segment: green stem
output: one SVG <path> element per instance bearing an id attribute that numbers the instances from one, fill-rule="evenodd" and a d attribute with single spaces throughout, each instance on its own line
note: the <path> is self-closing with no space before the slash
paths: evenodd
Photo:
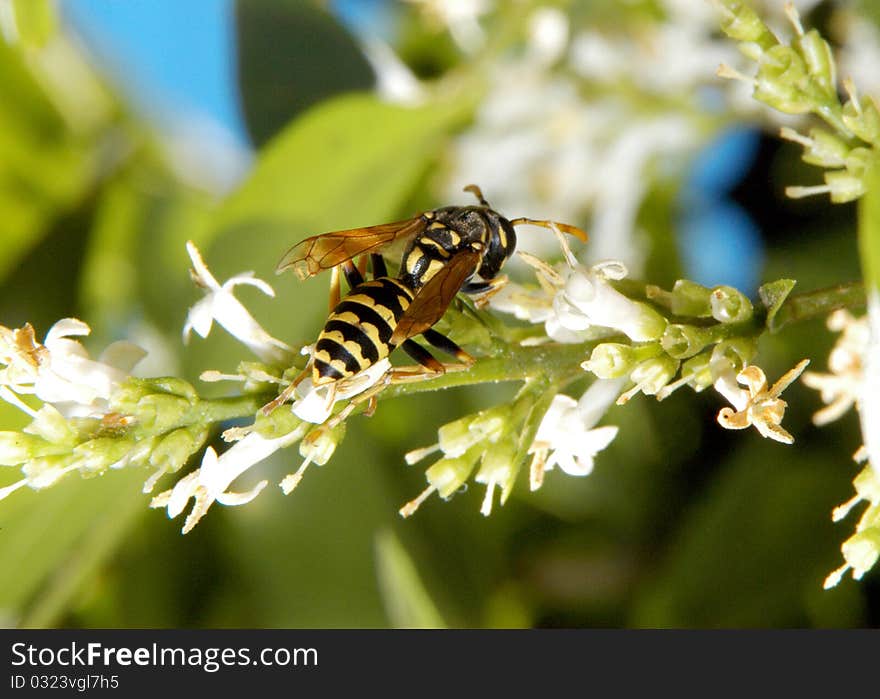
<path id="1" fill-rule="evenodd" d="M 549 343 L 537 346 L 508 346 L 500 355 L 478 359 L 476 363 L 465 371 L 450 372 L 433 379 L 411 383 L 393 384 L 383 391 L 382 397 L 393 397 L 463 386 L 504 381 L 519 381 L 533 379 L 565 384 L 584 373 L 579 364 L 589 357 L 590 352 L 599 341 L 581 344 L 565 344 Z"/>
<path id="2" fill-rule="evenodd" d="M 814 291 L 790 295 L 783 303 L 774 319 L 773 330 L 777 331 L 787 325 L 798 322 L 826 316 L 835 310 L 843 308 L 856 308 L 863 307 L 866 302 L 865 292 L 863 284 L 859 282 L 854 282 Z"/>

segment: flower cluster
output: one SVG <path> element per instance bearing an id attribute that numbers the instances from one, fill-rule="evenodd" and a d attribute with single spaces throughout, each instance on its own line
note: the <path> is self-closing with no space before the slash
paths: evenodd
<path id="1" fill-rule="evenodd" d="M 848 98 L 843 104 L 838 96 L 837 65 L 830 44 L 814 29 L 805 32 L 793 3 L 786 3 L 786 13 L 795 33 L 787 44 L 781 41 L 748 5 L 734 0 L 720 0 L 723 32 L 739 42 L 741 52 L 757 64 L 757 75 L 749 77 L 723 64 L 718 72 L 723 77 L 741 80 L 753 86 L 752 97 L 784 113 L 798 115 L 811 113 L 823 119 L 832 130 L 816 126 L 804 135 L 789 127 L 782 127 L 781 136 L 803 146 L 803 161 L 826 169 L 823 185 L 787 187 L 786 193 L 794 198 L 827 193 L 833 202 L 847 202 L 858 198 L 865 193 L 865 176 L 876 155 L 874 150 L 880 143 L 880 111 L 871 96 L 859 96 L 852 79 L 844 79 L 843 86 Z"/>
<path id="2" fill-rule="evenodd" d="M 143 350 L 127 342 L 114 343 L 97 359 L 92 359 L 77 338 L 90 334 L 90 327 L 76 319 L 62 319 L 52 326 L 40 344 L 31 325 L 13 330 L 0 325 L 0 397 L 29 416 L 31 422 L 20 431 L 0 431 L 0 465 L 20 468 L 24 478 L 0 490 L 0 499 L 25 486 L 38 490 L 52 485 L 71 471 L 91 475 L 129 465 L 148 465 L 155 471 L 144 486 L 147 492 L 161 474 L 179 469 L 191 454 L 200 448 L 207 437 L 207 430 L 190 421 L 197 398 L 193 388 L 180 379 L 140 380 L 128 374 L 144 355 Z M 29 395 L 43 402 L 38 408 L 25 400 Z"/>
<path id="3" fill-rule="evenodd" d="M 561 343 L 580 343 L 616 335 L 619 339 L 597 342 L 581 366 L 599 379 L 629 381 L 630 387 L 619 395 L 616 402 L 623 405 L 639 392 L 662 400 L 685 384 L 700 392 L 711 385 L 735 407 L 720 410 L 717 422 L 726 429 L 740 429 L 754 425 L 761 435 L 789 444 L 794 440 L 780 425 L 786 405 L 778 395 L 798 377 L 808 363 L 805 359 L 769 389 L 762 369 L 748 364 L 756 353 L 756 338 L 761 331 L 751 301 L 739 291 L 725 285 L 709 289 L 689 280 L 679 280 L 669 292 L 653 285 L 631 286 L 629 296 L 614 284 L 625 281 L 627 269 L 620 261 L 606 261 L 589 268 L 579 264 L 564 246 L 567 261 L 560 271 L 527 254 L 523 256 L 535 269 L 540 286 L 532 289 L 511 283 L 489 301 L 493 308 L 545 326 L 546 337 Z M 785 297 L 772 297 L 773 284 L 762 288 L 768 318 Z M 640 292 L 642 298 L 631 298 Z"/>
<path id="4" fill-rule="evenodd" d="M 827 323 L 829 330 L 841 333 L 828 358 L 829 373 L 807 372 L 802 380 L 809 387 L 819 391 L 821 399 L 827 406 L 814 413 L 813 420 L 816 425 L 822 426 L 840 418 L 852 407 L 857 407 L 862 419 L 865 442 L 855 453 L 854 460 L 866 464 L 854 480 L 855 496 L 832 512 L 833 521 L 841 521 L 855 506 L 864 501 L 869 504 L 857 523 L 855 533 L 844 542 L 841 548 L 845 563 L 826 578 L 825 589 L 838 585 L 846 571 L 851 570 L 854 578 L 859 579 L 875 564 L 880 554 L 880 479 L 876 465 L 880 460 L 871 443 L 871 431 L 867 426 L 866 415 L 870 414 L 877 399 L 876 385 L 870 380 L 868 365 L 875 349 L 868 315 L 858 319 L 843 309 L 830 315 Z"/>

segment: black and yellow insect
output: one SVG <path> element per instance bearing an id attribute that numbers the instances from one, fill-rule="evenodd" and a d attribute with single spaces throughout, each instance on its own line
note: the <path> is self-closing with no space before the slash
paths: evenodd
<path id="1" fill-rule="evenodd" d="M 442 207 L 401 221 L 322 234 L 305 239 L 290 249 L 279 262 L 276 272 L 292 269 L 302 280 L 326 270 L 332 270 L 330 304 L 332 310 L 316 343 L 310 364 L 266 410 L 271 410 L 289 397 L 296 385 L 311 373 L 313 386 L 326 385 L 355 376 L 388 356 L 399 346 L 425 370 L 400 375 L 443 373 L 447 368 L 412 338 L 420 335 L 432 346 L 457 358 L 465 367 L 475 361 L 463 349 L 431 327 L 440 320 L 457 293 L 491 294 L 507 280 L 499 274 L 516 249 L 516 225 L 531 224 L 560 230 L 586 240 L 583 231 L 567 224 L 524 218 L 509 220 L 493 210 L 475 184 L 464 188 L 477 196 L 480 205 Z M 398 241 L 406 243 L 397 277 L 389 276 L 381 252 Z M 366 281 L 353 260 L 367 257 L 371 260 L 373 279 Z M 351 289 L 340 301 L 339 277 L 341 268 Z"/>

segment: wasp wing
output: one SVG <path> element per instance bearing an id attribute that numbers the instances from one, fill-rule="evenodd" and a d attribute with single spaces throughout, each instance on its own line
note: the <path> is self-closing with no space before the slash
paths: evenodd
<path id="1" fill-rule="evenodd" d="M 419 234 L 426 229 L 427 221 L 421 215 L 405 220 L 372 226 L 325 233 L 307 238 L 288 250 L 281 259 L 276 268 L 276 273 L 280 273 L 292 268 L 300 279 L 304 279 L 341 264 L 366 253 L 375 252 L 399 239 L 408 238 Z"/>
<path id="2" fill-rule="evenodd" d="M 434 325 L 442 316 L 466 280 L 476 271 L 480 258 L 480 253 L 476 251 L 458 253 L 422 287 L 417 292 L 413 300 L 399 320 L 389 343 L 396 347 L 406 340 L 424 332 Z"/>

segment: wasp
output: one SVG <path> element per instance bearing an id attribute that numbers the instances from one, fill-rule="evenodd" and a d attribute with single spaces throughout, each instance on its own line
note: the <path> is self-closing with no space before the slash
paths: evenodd
<path id="1" fill-rule="evenodd" d="M 330 314 L 318 337 L 308 365 L 278 397 L 262 409 L 268 413 L 290 397 L 298 384 L 311 373 L 313 386 L 330 385 L 331 393 L 337 382 L 356 376 L 400 347 L 421 366 L 416 369 L 394 369 L 393 379 L 405 380 L 412 377 L 437 375 L 451 369 L 468 368 L 475 360 L 450 339 L 433 329 L 459 291 L 486 299 L 507 281 L 500 270 L 516 250 L 515 226 L 530 224 L 565 232 L 586 241 L 586 234 L 575 226 L 527 218 L 508 219 L 491 208 L 477 185 L 468 185 L 464 190 L 473 193 L 480 204 L 468 206 L 450 206 L 424 212 L 408 219 L 366 227 L 331 232 L 309 237 L 288 250 L 277 265 L 276 273 L 292 270 L 302 280 L 327 270 L 331 271 Z M 397 277 L 389 276 L 382 252 L 401 242 L 404 246 Z M 412 338 L 420 335 L 430 345 L 460 360 L 458 365 L 444 365 Z M 340 298 L 340 269 L 351 289 L 344 298 Z M 366 257 L 370 259 L 373 279 L 365 280 Z M 363 262 L 361 268 L 354 264 L 359 257 Z"/>

